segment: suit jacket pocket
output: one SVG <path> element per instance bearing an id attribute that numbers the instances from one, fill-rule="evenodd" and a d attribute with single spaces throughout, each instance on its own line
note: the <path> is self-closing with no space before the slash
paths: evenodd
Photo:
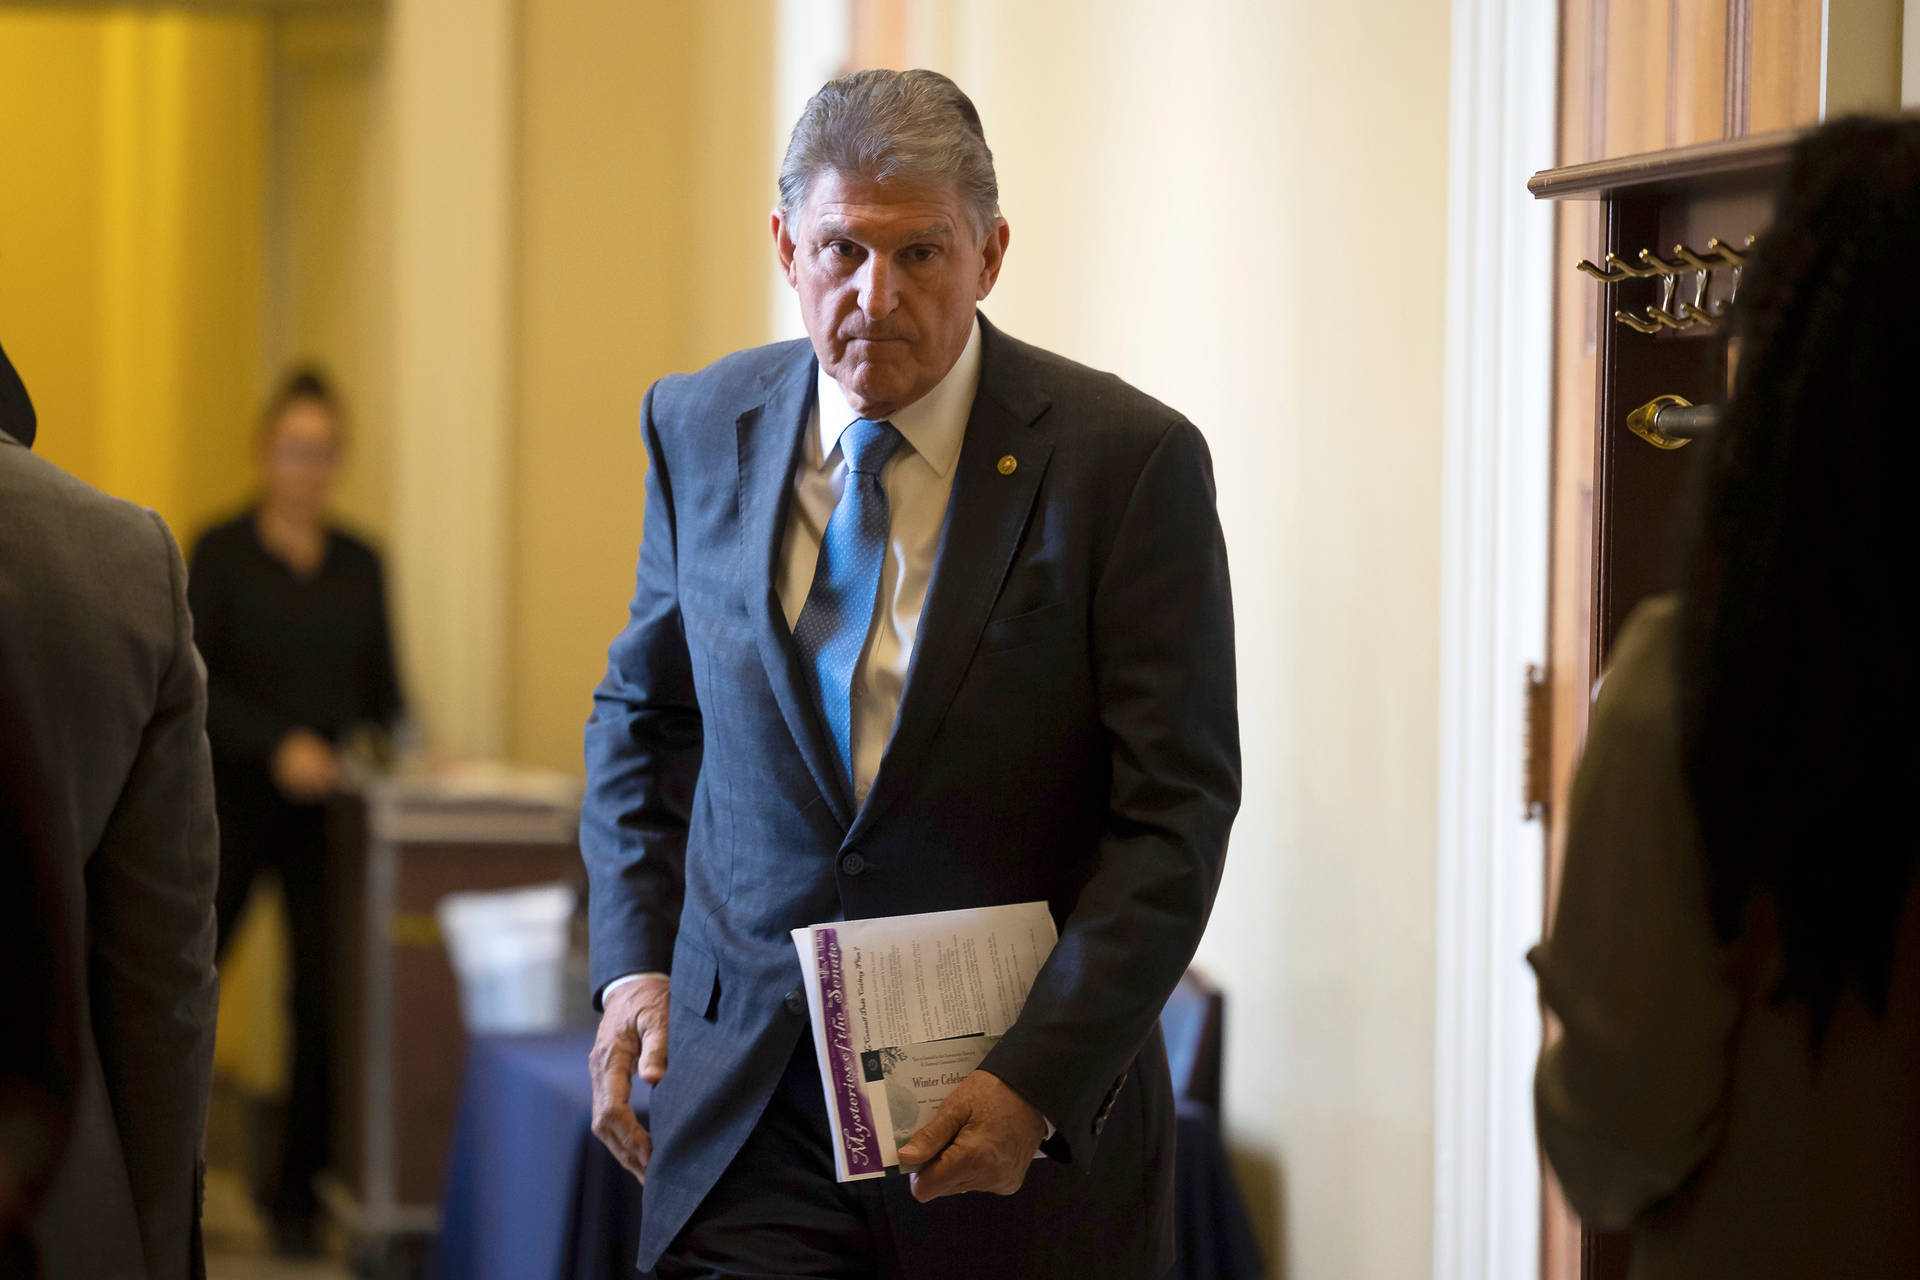
<path id="1" fill-rule="evenodd" d="M 1067 618 L 1064 601 L 1052 604 L 1018 614 L 989 621 L 983 630 L 979 648 L 982 653 L 1010 650 L 1031 644 L 1045 636 L 1050 628 L 1059 627 Z"/>
<path id="2" fill-rule="evenodd" d="M 715 1017 L 719 984 L 716 962 L 709 952 L 682 937 L 677 941 L 669 979 L 670 994 L 675 1005 L 700 1017 L 712 1021 Z"/>

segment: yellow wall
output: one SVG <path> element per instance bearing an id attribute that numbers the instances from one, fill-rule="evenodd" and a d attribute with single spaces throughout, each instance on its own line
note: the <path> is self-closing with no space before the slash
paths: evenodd
<path id="1" fill-rule="evenodd" d="M 7 198 L 0 202 L 0 328 L 40 409 L 43 453 L 91 482 L 157 509 L 184 539 L 246 492 L 251 463 L 246 441 L 259 383 L 258 350 L 267 44 L 265 19 L 238 13 L 173 13 L 24 6 L 0 9 L 0 173 L 6 174 Z"/>
<path id="2" fill-rule="evenodd" d="M 765 216 L 772 204 L 774 155 L 770 137 L 771 5 L 764 0 L 722 5 L 636 4 L 631 0 L 529 0 L 521 6 L 518 372 L 512 465 L 514 510 L 511 677 L 513 754 L 523 762 L 579 772 L 581 732 L 609 642 L 624 619 L 641 527 L 644 457 L 636 423 L 645 388 L 660 374 L 697 367 L 730 350 L 768 340 L 763 301 L 773 263 Z"/>
<path id="3" fill-rule="evenodd" d="M 1212 445 L 1235 584 L 1246 796 L 1201 965 L 1227 989 L 1226 1129 L 1282 1277 L 1399 1280 L 1431 1271 L 1438 606 L 1449 5 L 1420 0 L 1354 5 L 1195 0 L 1174 17 L 1147 0 L 932 0 L 919 7 L 920 56 L 954 75 L 981 107 L 1013 235 L 1003 277 L 986 310 L 1013 333 L 1114 371 L 1189 413 Z"/>
<path id="4" fill-rule="evenodd" d="M 6 197 L 0 200 L 0 337 L 28 387 L 42 423 L 37 452 L 82 475 L 96 474 L 102 399 L 99 374 L 103 338 L 99 315 L 103 289 L 99 246 L 103 232 L 101 141 L 105 105 L 98 87 L 105 58 L 102 23 L 47 11 L 0 9 L 0 169 Z"/>

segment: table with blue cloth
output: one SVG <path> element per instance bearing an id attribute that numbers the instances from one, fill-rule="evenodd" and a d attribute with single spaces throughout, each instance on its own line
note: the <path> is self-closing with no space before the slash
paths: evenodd
<path id="1" fill-rule="evenodd" d="M 569 1280 L 576 1277 L 634 1280 L 642 1189 L 590 1132 L 592 1089 L 587 1062 L 594 1036 L 591 1029 L 525 1036 L 475 1036 L 469 1039 L 466 1071 L 430 1274 L 443 1280 Z M 634 1109 L 645 1124 L 649 1088 L 635 1080 Z"/>
<path id="2" fill-rule="evenodd" d="M 431 1274 L 445 1280 L 636 1280 L 641 1188 L 590 1133 L 592 1091 L 587 1062 L 594 1034 L 590 1029 L 529 1036 L 475 1036 L 471 1041 Z M 1262 1265 L 1212 1110 L 1203 1103 L 1182 1099 L 1178 1114 L 1175 1193 L 1178 1259 L 1167 1280 L 1258 1280 Z M 648 1088 L 636 1081 L 633 1105 L 643 1124 L 647 1118 Z"/>

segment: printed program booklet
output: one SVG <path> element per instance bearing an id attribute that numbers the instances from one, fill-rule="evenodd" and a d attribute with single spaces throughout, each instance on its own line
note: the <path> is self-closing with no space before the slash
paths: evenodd
<path id="1" fill-rule="evenodd" d="M 896 1152 L 987 1054 L 1019 1016 L 1039 970 L 1058 940 L 1054 922 L 1044 901 L 1023 904 L 822 924 L 791 931 L 804 973 L 810 1015 L 834 1141 L 837 1177 L 844 1182 L 904 1173 Z"/>

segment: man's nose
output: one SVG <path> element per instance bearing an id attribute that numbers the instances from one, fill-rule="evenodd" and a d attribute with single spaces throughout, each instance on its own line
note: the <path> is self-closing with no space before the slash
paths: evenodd
<path id="1" fill-rule="evenodd" d="M 865 266 L 865 277 L 861 285 L 860 304 L 864 314 L 872 319 L 883 319 L 896 308 L 898 300 L 892 276 L 891 266 L 882 255 L 875 254 L 869 257 Z"/>

